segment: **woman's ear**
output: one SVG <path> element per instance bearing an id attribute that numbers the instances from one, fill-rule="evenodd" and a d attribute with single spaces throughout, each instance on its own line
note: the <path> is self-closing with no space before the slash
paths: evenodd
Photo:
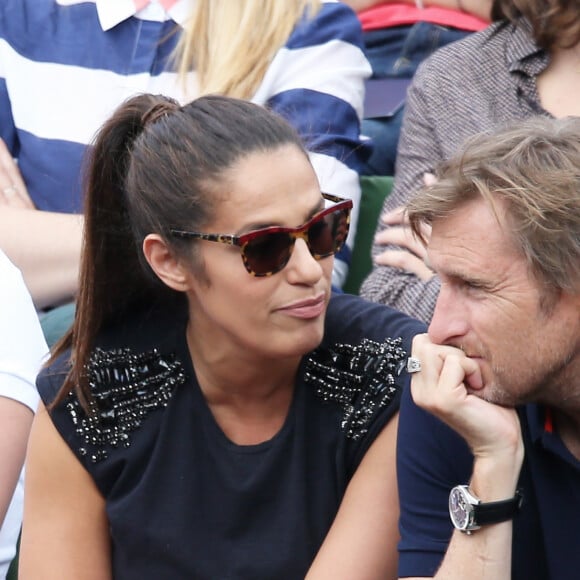
<path id="1" fill-rule="evenodd" d="M 181 260 L 177 259 L 162 237 L 157 234 L 148 234 L 144 240 L 142 248 L 145 258 L 153 271 L 163 283 L 174 290 L 184 292 L 189 289 L 190 273 L 184 266 Z"/>

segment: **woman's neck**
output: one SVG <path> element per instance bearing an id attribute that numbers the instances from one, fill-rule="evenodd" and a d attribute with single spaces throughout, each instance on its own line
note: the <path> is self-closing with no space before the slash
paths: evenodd
<path id="1" fill-rule="evenodd" d="M 580 45 L 570 48 L 556 48 L 551 51 L 549 65 L 539 76 L 537 80 L 537 87 L 540 100 L 543 108 L 555 117 L 560 118 L 568 116 L 580 116 L 580 100 L 577 96 L 580 92 Z"/>
<path id="2" fill-rule="evenodd" d="M 271 439 L 280 429 L 284 423 L 293 397 L 296 375 L 300 362 L 300 357 L 291 357 L 287 359 L 260 359 L 241 349 L 237 351 L 229 345 L 208 343 L 188 328 L 187 339 L 190 353 L 197 380 L 204 397 L 217 423 L 229 439 L 239 445 L 252 445 Z"/>

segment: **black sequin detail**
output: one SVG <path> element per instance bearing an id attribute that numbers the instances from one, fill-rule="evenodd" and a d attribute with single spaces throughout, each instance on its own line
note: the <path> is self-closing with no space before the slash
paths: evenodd
<path id="1" fill-rule="evenodd" d="M 376 412 L 390 403 L 399 388 L 395 383 L 394 375 L 398 375 L 401 361 L 406 359 L 407 353 L 401 346 L 402 340 L 386 338 L 383 344 L 364 338 L 359 345 L 337 344 L 331 349 L 319 349 L 313 353 L 306 363 L 306 382 L 315 385 L 317 394 L 325 400 L 338 403 L 344 410 L 341 424 L 346 436 L 355 440 L 359 439 L 368 431 L 368 427 Z"/>
<path id="2" fill-rule="evenodd" d="M 127 447 L 131 444 L 130 433 L 138 428 L 149 413 L 157 409 L 167 406 L 175 388 L 186 380 L 181 363 L 172 355 L 160 355 L 157 350 L 135 354 L 128 349 L 119 349 L 107 351 L 97 348 L 92 354 L 86 367 L 87 378 L 94 400 L 90 402 L 88 415 L 82 408 L 76 396 L 71 393 L 65 405 L 76 427 L 76 432 L 87 446 L 78 448 L 80 455 L 87 456 L 94 464 L 108 457 L 108 448 Z"/>

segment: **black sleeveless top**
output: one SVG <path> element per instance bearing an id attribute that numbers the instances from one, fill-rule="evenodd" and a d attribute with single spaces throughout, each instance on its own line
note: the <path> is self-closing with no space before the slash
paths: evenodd
<path id="1" fill-rule="evenodd" d="M 136 316 L 102 337 L 88 367 L 95 404 L 87 417 L 72 394 L 51 413 L 54 424 L 106 498 L 112 545 L 114 579 L 303 579 L 332 523 L 350 479 L 374 439 L 397 410 L 405 376 L 397 374 L 414 333 L 423 331 L 423 326 L 383 306 L 371 305 L 354 297 L 339 296 L 331 300 L 325 340 L 319 349 L 302 360 L 291 406 L 283 427 L 272 439 L 257 445 L 240 446 L 230 442 L 217 424 L 197 384 L 185 338 L 185 319 L 162 312 Z M 45 404 L 54 398 L 66 374 L 65 357 L 39 376 L 38 387 Z"/>

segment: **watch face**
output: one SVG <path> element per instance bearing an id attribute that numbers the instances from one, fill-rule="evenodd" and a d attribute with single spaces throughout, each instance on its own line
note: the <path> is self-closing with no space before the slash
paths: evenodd
<path id="1" fill-rule="evenodd" d="M 452 522 L 456 528 L 463 530 L 467 529 L 469 522 L 472 506 L 468 504 L 465 497 L 460 488 L 456 487 L 451 490 L 449 498 L 449 511 Z"/>

